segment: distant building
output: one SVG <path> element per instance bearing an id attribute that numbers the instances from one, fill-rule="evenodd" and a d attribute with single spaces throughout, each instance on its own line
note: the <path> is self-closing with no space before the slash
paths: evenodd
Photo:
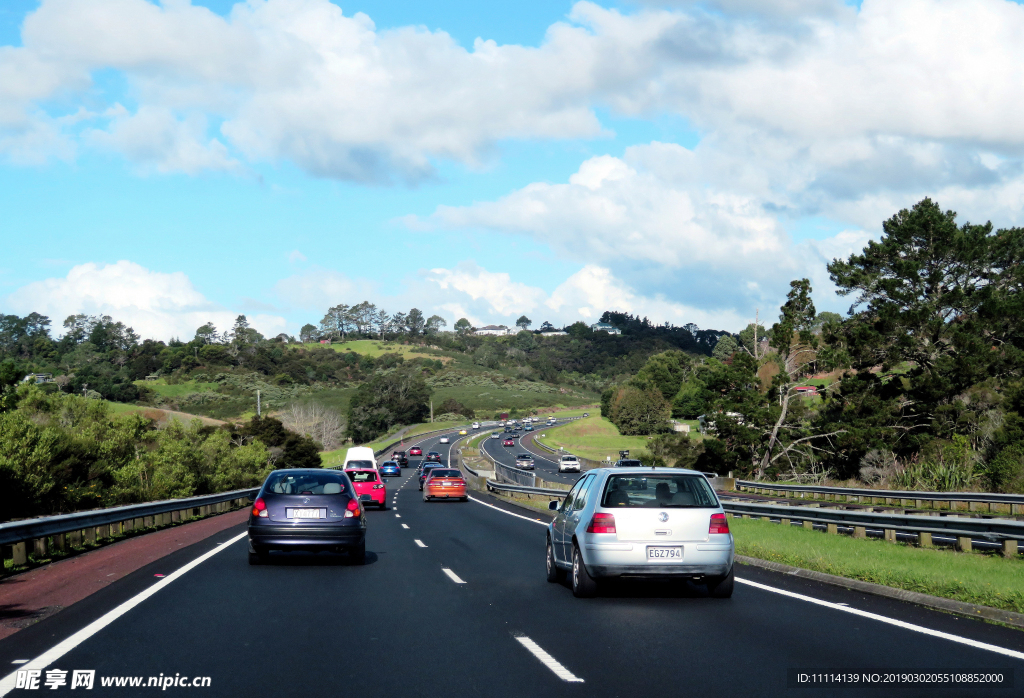
<path id="1" fill-rule="evenodd" d="M 599 322 L 591 325 L 590 329 L 594 331 L 605 331 L 611 334 L 616 335 L 620 335 L 621 331 L 616 327 L 609 323 Z"/>
<path id="2" fill-rule="evenodd" d="M 568 333 L 563 330 L 552 329 L 539 332 L 539 336 L 543 337 L 562 336 L 566 336 Z"/>
<path id="3" fill-rule="evenodd" d="M 488 325 L 481 328 L 477 328 L 474 332 L 475 335 L 480 336 L 501 336 L 508 335 L 513 333 L 508 327 L 503 325 L 499 326 L 493 325 Z"/>
<path id="4" fill-rule="evenodd" d="M 29 374 L 24 377 L 23 382 L 34 382 L 37 384 L 41 384 L 53 382 L 53 376 L 49 373 L 32 373 L 34 374 Z"/>

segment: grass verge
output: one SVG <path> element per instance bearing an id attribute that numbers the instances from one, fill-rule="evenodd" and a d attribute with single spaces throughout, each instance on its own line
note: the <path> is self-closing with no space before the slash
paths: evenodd
<path id="1" fill-rule="evenodd" d="M 604 460 L 609 456 L 614 461 L 618 459 L 618 451 L 628 449 L 633 455 L 647 448 L 648 436 L 623 436 L 619 434 L 617 427 L 605 418 L 594 415 L 551 430 L 546 437 L 538 439 L 544 444 L 555 449 L 562 448 L 578 456 L 594 460 Z M 542 425 L 538 430 L 541 434 L 546 433 Z"/>
<path id="2" fill-rule="evenodd" d="M 1024 613 L 1024 559 L 1004 559 L 998 555 L 974 552 L 968 553 L 939 549 L 929 549 L 871 539 L 856 539 L 772 523 L 766 521 L 731 518 L 729 523 L 735 539 L 737 554 L 897 588 L 1020 613 Z"/>

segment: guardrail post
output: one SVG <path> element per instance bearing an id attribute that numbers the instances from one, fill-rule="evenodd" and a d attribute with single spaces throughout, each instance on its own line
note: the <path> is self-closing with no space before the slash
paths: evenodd
<path id="1" fill-rule="evenodd" d="M 826 526 L 826 532 L 830 534 L 838 534 L 838 529 L 837 524 L 829 523 Z"/>
<path id="2" fill-rule="evenodd" d="M 862 539 L 866 538 L 866 527 L 862 526 L 854 526 L 854 530 L 852 536 L 854 538 L 858 538 Z"/>
<path id="3" fill-rule="evenodd" d="M 1024 513 L 1024 504 L 1010 504 L 1010 512 L 1012 515 L 1016 515 Z"/>
<path id="4" fill-rule="evenodd" d="M 138 530 L 143 528 L 146 526 L 144 518 L 139 517 L 134 519 L 133 520 L 133 529 Z"/>
<path id="5" fill-rule="evenodd" d="M 959 501 L 951 501 L 950 506 L 951 510 L 966 510 L 965 502 Z"/>
<path id="6" fill-rule="evenodd" d="M 147 516 L 143 518 L 143 527 L 148 528 L 153 527 L 154 523 L 154 516 Z"/>
<path id="7" fill-rule="evenodd" d="M 48 554 L 47 538 L 43 537 L 44 538 L 38 538 L 33 540 L 33 554 L 38 558 L 45 558 Z"/>
<path id="8" fill-rule="evenodd" d="M 134 526 L 135 520 L 133 519 L 128 519 L 121 522 L 122 528 L 123 533 L 129 533 L 134 530 Z"/>
<path id="9" fill-rule="evenodd" d="M 53 547 L 56 551 L 61 552 L 65 552 L 67 549 L 67 541 L 66 534 L 61 533 L 53 536 Z"/>
<path id="10" fill-rule="evenodd" d="M 929 532 L 919 532 L 918 535 L 919 538 L 918 543 L 919 547 L 923 547 L 928 548 L 935 547 L 932 538 L 932 534 Z"/>
<path id="11" fill-rule="evenodd" d="M 970 552 L 972 549 L 972 542 L 970 536 L 958 536 L 956 546 L 958 550 L 965 552 Z"/>
<path id="12" fill-rule="evenodd" d="M 808 520 L 804 520 L 802 524 L 803 528 L 807 530 L 813 530 L 813 522 Z"/>
<path id="13" fill-rule="evenodd" d="M 784 527 L 789 527 L 791 524 L 791 520 L 788 518 L 784 518 L 780 519 L 780 524 Z"/>
<path id="14" fill-rule="evenodd" d="M 85 543 L 96 543 L 96 527 L 89 527 L 83 530 Z"/>
<path id="15" fill-rule="evenodd" d="M 28 563 L 27 550 L 27 545 L 25 541 L 23 541 L 12 544 L 12 561 L 14 566 L 22 566 Z"/>
<path id="16" fill-rule="evenodd" d="M 1015 558 L 1018 553 L 1018 541 L 1015 539 L 1004 539 L 1002 542 L 1002 556 L 1009 558 Z"/>
<path id="17" fill-rule="evenodd" d="M 68 536 L 70 543 L 71 547 L 81 547 L 83 540 L 83 533 L 80 529 L 69 533 Z"/>
<path id="18" fill-rule="evenodd" d="M 884 529 L 884 538 L 885 540 L 893 543 L 897 542 L 896 531 L 893 529 Z"/>

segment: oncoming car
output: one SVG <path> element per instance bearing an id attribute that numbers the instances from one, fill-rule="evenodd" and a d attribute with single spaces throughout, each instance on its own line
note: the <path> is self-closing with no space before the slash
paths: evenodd
<path id="1" fill-rule="evenodd" d="M 569 572 L 573 594 L 578 597 L 594 596 L 601 578 L 618 577 L 683 579 L 705 584 L 712 597 L 725 598 L 732 596 L 734 581 L 734 544 L 723 508 L 705 477 L 697 471 L 664 468 L 600 468 L 588 472 L 576 483 L 562 502 L 550 503 L 557 514 L 548 526 L 546 571 L 548 582 L 559 582 Z"/>
<path id="2" fill-rule="evenodd" d="M 394 461 L 386 461 L 381 464 L 379 471 L 382 477 L 401 476 L 401 469 L 398 463 Z"/>
<path id="3" fill-rule="evenodd" d="M 249 565 L 268 563 L 271 550 L 347 551 L 355 565 L 364 563 L 366 522 L 358 496 L 348 477 L 343 472 L 321 469 L 284 469 L 271 472 L 254 499 L 248 522 Z"/>
<path id="4" fill-rule="evenodd" d="M 386 486 L 378 475 L 377 469 L 361 468 L 359 469 L 348 469 L 344 471 L 351 481 L 359 497 L 360 502 L 365 506 L 373 504 L 382 510 L 386 509 L 387 495 Z"/>
<path id="5" fill-rule="evenodd" d="M 535 466 L 532 455 L 525 453 L 521 453 L 516 456 L 516 467 L 529 470 L 533 470 Z"/>
<path id="6" fill-rule="evenodd" d="M 439 443 L 442 444 L 449 444 L 450 440 L 448 436 L 441 436 L 439 439 Z"/>
<path id="7" fill-rule="evenodd" d="M 458 499 L 462 501 L 468 501 L 466 490 L 466 482 L 463 478 L 461 471 L 456 469 L 438 467 L 431 470 L 424 484 L 423 491 L 423 498 L 425 502 L 435 499 Z"/>

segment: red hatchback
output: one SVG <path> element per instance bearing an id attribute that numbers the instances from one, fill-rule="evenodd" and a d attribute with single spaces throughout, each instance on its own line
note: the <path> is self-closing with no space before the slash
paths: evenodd
<path id="1" fill-rule="evenodd" d="M 516 445 L 514 440 L 510 438 L 506 438 L 503 442 L 503 446 L 507 447 L 511 447 Z"/>
<path id="2" fill-rule="evenodd" d="M 412 456 L 422 456 L 422 449 L 419 447 L 413 447 L 409 449 L 409 455 Z"/>
<path id="3" fill-rule="evenodd" d="M 360 502 L 365 506 L 373 504 L 382 510 L 386 508 L 386 487 L 379 476 L 377 469 L 367 468 L 348 469 L 344 471 L 351 481 L 355 489 Z"/>

